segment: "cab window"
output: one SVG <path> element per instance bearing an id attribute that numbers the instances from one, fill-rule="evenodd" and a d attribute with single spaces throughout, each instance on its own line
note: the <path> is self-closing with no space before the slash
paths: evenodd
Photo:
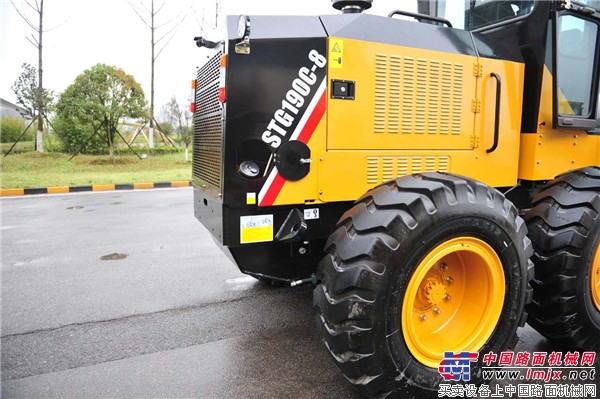
<path id="1" fill-rule="evenodd" d="M 466 7 L 465 16 L 465 29 L 471 30 L 498 23 L 527 15 L 532 11 L 534 5 L 534 1 L 505 1 L 475 0 L 473 1 L 467 0 L 468 7 Z"/>
<path id="2" fill-rule="evenodd" d="M 590 117 L 593 110 L 593 92 L 594 62 L 598 32 L 597 24 L 572 15 L 561 15 L 558 20 L 557 31 L 557 60 L 557 90 L 558 114 L 566 116 L 575 116 Z"/>
<path id="3" fill-rule="evenodd" d="M 440 0 L 427 5 L 428 10 L 422 9 L 418 11 L 425 13 L 447 19 L 452 23 L 453 27 L 466 30 L 472 30 L 506 21 L 528 15 L 533 9 L 535 2 L 530 0 Z"/>

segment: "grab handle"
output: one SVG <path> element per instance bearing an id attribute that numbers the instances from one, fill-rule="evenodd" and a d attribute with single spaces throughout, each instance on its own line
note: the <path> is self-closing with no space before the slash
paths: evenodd
<path id="1" fill-rule="evenodd" d="M 453 27 L 450 21 L 446 19 L 423 14 L 414 13 L 406 11 L 400 10 L 396 10 L 389 13 L 387 17 L 392 17 L 395 15 L 399 15 L 411 17 L 416 19 L 421 20 L 421 19 L 444 24 L 451 28 Z"/>
<path id="2" fill-rule="evenodd" d="M 493 72 L 489 75 L 496 79 L 496 97 L 495 114 L 494 137 L 493 146 L 486 150 L 486 153 L 490 153 L 496 150 L 498 145 L 499 137 L 500 110 L 501 100 L 501 79 L 499 75 Z"/>

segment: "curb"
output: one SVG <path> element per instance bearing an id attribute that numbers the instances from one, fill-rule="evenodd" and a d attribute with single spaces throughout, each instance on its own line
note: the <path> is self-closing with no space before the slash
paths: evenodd
<path id="1" fill-rule="evenodd" d="M 69 193 L 93 191 L 97 192 L 104 191 L 131 190 L 145 189 L 162 188 L 187 187 L 191 185 L 191 181 L 173 181 L 169 182 L 153 182 L 141 183 L 119 184 L 98 184 L 82 186 L 64 186 L 54 187 L 32 188 L 0 189 L 0 197 L 45 194 Z"/>

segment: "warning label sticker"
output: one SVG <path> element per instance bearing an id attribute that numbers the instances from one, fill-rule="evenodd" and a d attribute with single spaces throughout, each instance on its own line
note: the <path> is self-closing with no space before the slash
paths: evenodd
<path id="1" fill-rule="evenodd" d="M 255 216 L 244 216 L 240 217 L 240 241 L 242 244 L 273 241 L 273 215 L 257 215 Z"/>
<path id="2" fill-rule="evenodd" d="M 329 62 L 330 68 L 343 68 L 343 40 L 330 38 L 329 43 Z"/>
<path id="3" fill-rule="evenodd" d="M 317 208 L 312 208 L 310 209 L 305 209 L 304 212 L 304 219 L 307 220 L 312 220 L 319 219 L 319 209 Z"/>

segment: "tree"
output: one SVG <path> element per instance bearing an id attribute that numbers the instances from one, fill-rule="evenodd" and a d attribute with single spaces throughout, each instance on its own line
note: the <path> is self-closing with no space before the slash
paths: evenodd
<path id="1" fill-rule="evenodd" d="M 180 127 L 182 123 L 181 118 L 182 120 L 182 114 L 181 109 L 174 95 L 164 107 L 165 118 L 171 125 L 175 127 L 175 131 L 179 132 Z"/>
<path id="2" fill-rule="evenodd" d="M 154 114 L 154 94 L 155 72 L 155 61 L 173 38 L 176 32 L 181 26 L 187 15 L 183 10 L 175 17 L 166 22 L 156 24 L 155 19 L 159 12 L 164 8 L 165 1 L 156 9 L 154 5 L 154 0 L 150 0 L 150 9 L 144 3 L 140 3 L 141 7 L 134 6 L 130 1 L 129 5 L 142 21 L 150 30 L 151 34 L 151 84 L 150 97 L 149 120 L 149 146 L 154 147 L 154 125 L 155 121 Z M 155 37 L 157 30 L 166 26 L 169 29 L 157 39 Z M 160 42 L 163 42 L 157 52 L 155 51 Z M 147 13 L 147 16 L 142 15 Z"/>
<path id="3" fill-rule="evenodd" d="M 184 112 L 185 125 L 181 128 L 180 132 L 180 136 L 186 147 L 185 150 L 185 161 L 188 162 L 188 157 L 189 147 L 192 142 L 193 138 L 193 133 L 192 126 L 193 114 L 186 109 Z"/>
<path id="4" fill-rule="evenodd" d="M 18 105 L 20 105 L 25 111 L 22 116 L 26 118 L 35 118 L 38 114 L 39 106 L 38 93 L 39 89 L 38 78 L 38 72 L 35 67 L 27 63 L 22 63 L 22 71 L 11 87 L 16 96 Z M 54 99 L 53 92 L 42 88 L 42 107 L 47 110 L 52 104 Z"/>
<path id="5" fill-rule="evenodd" d="M 166 121 L 159 123 L 157 127 L 163 134 L 168 135 L 174 132 L 173 126 L 170 122 Z"/>
<path id="6" fill-rule="evenodd" d="M 202 14 L 202 18 L 198 21 L 200 27 L 201 35 L 205 37 L 206 33 L 204 29 L 207 24 L 209 29 L 217 29 L 220 14 L 222 6 L 222 0 L 215 0 L 214 5 L 214 24 L 212 27 L 210 21 L 206 22 L 205 13 L 206 10 L 203 7 Z"/>
<path id="7" fill-rule="evenodd" d="M 43 18 L 44 0 L 35 0 L 34 6 L 31 2 L 25 2 L 29 8 L 31 8 L 36 13 L 38 18 L 37 25 L 30 20 L 26 15 L 24 11 L 20 11 L 14 3 L 13 0 L 11 0 L 11 3 L 20 16 L 37 35 L 33 34 L 26 37 L 29 42 L 37 48 L 38 52 L 38 70 L 37 68 L 38 77 L 37 81 L 38 85 L 36 98 L 37 108 L 36 114 L 38 119 L 36 141 L 36 151 L 40 152 L 44 152 L 43 145 L 43 131 L 45 111 L 45 104 L 44 97 L 46 93 L 43 88 L 43 70 L 42 65 L 43 55 L 43 33 L 45 32 L 43 29 Z"/>
<path id="8" fill-rule="evenodd" d="M 63 152 L 77 151 L 81 153 L 97 154 L 106 153 L 107 147 L 101 135 L 94 133 L 94 128 L 87 122 L 81 122 L 69 113 L 63 111 L 56 114 L 52 121 L 53 125 L 61 134 L 65 145 L 62 149 Z"/>
<path id="9" fill-rule="evenodd" d="M 127 74 L 121 69 L 103 64 L 98 64 L 80 74 L 75 80 L 62 94 L 57 104 L 57 117 L 75 123 L 88 132 L 92 130 L 91 136 L 102 135 L 112 160 L 114 161 L 114 144 L 116 135 L 120 135 L 117 128 L 120 120 L 124 118 L 143 118 L 146 114 L 144 109 L 146 102 L 142 88 L 131 75 Z"/>
<path id="10" fill-rule="evenodd" d="M 191 122 L 193 115 L 186 108 L 182 109 L 174 96 L 173 96 L 168 103 L 164 106 L 165 114 L 165 118 L 175 127 L 175 131 L 179 134 L 186 147 L 186 162 L 189 146 L 192 141 L 192 133 Z"/>

